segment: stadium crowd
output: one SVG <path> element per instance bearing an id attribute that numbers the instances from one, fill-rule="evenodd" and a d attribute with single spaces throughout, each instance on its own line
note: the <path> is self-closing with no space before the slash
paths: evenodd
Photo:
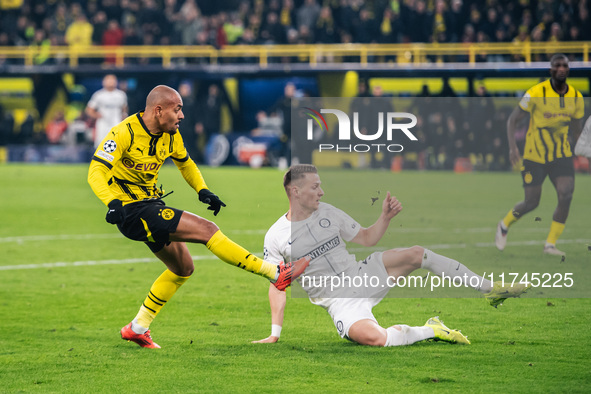
<path id="1" fill-rule="evenodd" d="M 109 45 L 211 45 L 218 48 L 228 45 L 342 43 L 418 43 L 437 42 L 444 43 L 499 42 L 546 42 L 591 40 L 588 0 L 477 0 L 473 1 L 449 0 L 241 0 L 212 2 L 195 0 L 92 0 L 62 1 L 14 0 L 1 3 L 0 46 L 32 46 L 38 49 L 35 63 L 42 64 L 48 60 L 47 48 L 56 45 Z M 500 60 L 493 57 L 478 59 L 482 61 Z M 115 61 L 107 58 L 106 63 Z"/>
<path id="2" fill-rule="evenodd" d="M 230 0 L 217 2 L 194 0 L 89 0 L 65 1 L 13 0 L 0 3 L 0 46 L 35 47 L 34 63 L 40 65 L 61 61 L 48 56 L 50 46 L 127 45 L 209 45 L 219 48 L 229 45 L 344 43 L 407 43 L 440 42 L 459 43 L 482 42 L 547 42 L 591 40 L 588 0 L 473 0 Z M 416 152 L 416 167 L 437 168 L 452 168 L 455 158 L 477 155 L 488 168 L 505 169 L 509 168 L 504 122 L 507 112 L 490 110 L 491 103 L 486 92 L 479 88 L 475 95 L 483 100 L 472 100 L 467 114 L 455 114 L 444 110 L 421 116 L 421 140 Z M 44 127 L 45 133 L 34 133 L 35 119 L 29 114 L 15 134 L 10 112 L 0 110 L 0 117 L 5 120 L 0 127 L 0 144 L 64 143 L 63 135 L 77 135 L 69 139 L 70 143 L 83 142 L 93 121 L 82 117 L 75 122 L 67 122 L 61 112 Z M 201 146 L 194 154 L 199 161 L 203 160 L 203 142 L 190 141 L 215 132 L 219 125 L 219 116 L 200 116 L 211 119 L 217 124 L 209 128 L 204 120 L 188 119 L 184 123 L 196 131 L 187 137 L 191 144 Z M 478 55 L 477 61 L 517 61 L 521 55 Z M 0 52 L 0 64 L 18 64 L 21 59 L 3 58 Z M 207 96 L 204 103 L 213 103 L 219 114 L 220 102 Z M 113 57 L 98 60 L 108 65 L 116 62 Z M 139 62 L 161 62 L 161 59 L 134 59 Z M 196 97 L 188 93 L 184 99 L 191 104 Z M 453 92 L 441 92 L 442 97 L 453 97 Z M 546 61 L 545 55 L 536 55 L 535 60 Z M 296 57 L 280 61 L 299 61 Z M 378 167 L 389 163 L 373 163 Z M 189 63 L 201 59 L 186 59 Z M 360 90 L 359 97 L 366 94 Z"/>

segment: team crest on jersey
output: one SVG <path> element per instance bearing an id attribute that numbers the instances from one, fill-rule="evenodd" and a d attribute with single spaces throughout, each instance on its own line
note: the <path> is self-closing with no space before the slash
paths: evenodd
<path id="1" fill-rule="evenodd" d="M 111 153 L 115 151 L 117 147 L 117 145 L 115 141 L 113 140 L 108 140 L 104 143 L 103 148 L 103 150 L 108 153 Z"/>
<path id="2" fill-rule="evenodd" d="M 164 220 L 171 220 L 174 216 L 175 214 L 173 210 L 168 208 L 161 210 L 160 215 Z"/>
<path id="3" fill-rule="evenodd" d="M 529 171 L 524 174 L 524 181 L 526 184 L 530 184 L 532 182 L 533 178 L 532 174 Z"/>
<path id="4" fill-rule="evenodd" d="M 323 228 L 327 228 L 330 227 L 331 223 L 329 219 L 325 218 L 323 218 L 319 221 L 319 225 Z"/>

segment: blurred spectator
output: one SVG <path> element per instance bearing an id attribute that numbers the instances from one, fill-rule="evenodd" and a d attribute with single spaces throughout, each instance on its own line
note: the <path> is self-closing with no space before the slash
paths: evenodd
<path id="1" fill-rule="evenodd" d="M 190 156 L 196 163 L 204 163 L 204 142 L 199 140 L 200 136 L 202 140 L 206 137 L 200 131 L 202 130 L 196 127 L 197 121 L 196 111 L 198 110 L 193 92 L 193 88 L 191 83 L 187 81 L 180 83 L 178 91 L 183 101 L 183 112 L 185 116 L 181 123 L 180 129 L 184 144 Z"/>
<path id="2" fill-rule="evenodd" d="M 353 25 L 358 16 L 357 15 L 357 11 L 353 9 L 353 8 L 348 0 L 339 0 L 339 4 L 335 11 L 335 20 L 337 28 L 337 34 L 342 38 L 346 34 L 351 35 L 353 30 Z"/>
<path id="3" fill-rule="evenodd" d="M 0 32 L 0 47 L 3 46 L 10 46 L 14 45 L 9 36 L 8 33 L 4 32 Z M 17 60 L 6 57 L 4 54 L 0 53 L 0 67 L 5 65 L 16 64 Z"/>
<path id="4" fill-rule="evenodd" d="M 121 29 L 117 20 L 110 20 L 108 23 L 108 28 L 103 34 L 101 41 L 102 45 L 107 46 L 113 46 L 117 47 L 123 44 L 125 39 L 123 30 Z M 105 58 L 105 64 L 116 64 L 116 56 L 109 56 Z"/>
<path id="5" fill-rule="evenodd" d="M 465 14 L 462 0 L 451 0 L 450 9 L 446 13 L 446 35 L 450 43 L 451 42 L 460 42 L 463 32 L 463 27 L 466 22 L 466 18 Z"/>
<path id="6" fill-rule="evenodd" d="M 255 45 L 259 43 L 255 41 L 255 36 L 253 32 L 250 28 L 246 28 L 243 32 L 242 36 L 237 40 L 236 44 L 239 45 Z M 242 57 L 241 62 L 249 63 L 256 62 L 256 59 L 252 57 Z"/>
<path id="7" fill-rule="evenodd" d="M 83 47 L 90 46 L 92 43 L 93 26 L 88 22 L 86 16 L 81 13 L 76 17 L 76 20 L 69 25 L 66 31 L 65 40 L 68 45 L 75 47 Z"/>
<path id="8" fill-rule="evenodd" d="M 416 0 L 415 7 L 408 10 L 408 16 L 406 34 L 410 40 L 410 42 L 430 42 L 433 30 L 433 19 L 427 8 L 425 0 Z"/>
<path id="9" fill-rule="evenodd" d="M 251 131 L 251 136 L 261 136 L 274 137 L 281 138 L 282 134 L 282 119 L 274 113 L 270 115 L 263 111 L 259 111 L 256 115 L 257 127 Z"/>
<path id="10" fill-rule="evenodd" d="M 211 136 L 221 132 L 221 120 L 222 98 L 217 84 L 210 84 L 207 90 L 207 94 L 198 101 L 196 108 L 197 108 L 198 116 L 196 120 L 205 137 L 203 142 L 206 144 Z"/>
<path id="11" fill-rule="evenodd" d="M 447 32 L 451 27 L 448 20 L 448 15 L 446 11 L 446 6 L 445 1 L 441 0 L 436 1 L 435 11 L 433 19 L 433 42 L 447 42 Z"/>
<path id="12" fill-rule="evenodd" d="M 64 113 L 60 111 L 57 111 L 54 116 L 52 120 L 48 123 L 45 130 L 48 143 L 53 144 L 57 144 L 61 143 L 64 134 L 68 128 L 68 124 L 64 117 Z"/>
<path id="13" fill-rule="evenodd" d="M 111 128 L 121 122 L 127 115 L 127 97 L 125 93 L 117 88 L 117 78 L 114 74 L 109 74 L 104 77 L 102 82 L 103 88 L 94 93 L 88 103 L 84 113 L 96 120 L 94 138 L 94 147 L 96 148 L 109 132 Z"/>
<path id="14" fill-rule="evenodd" d="M 137 46 L 142 45 L 142 40 L 138 33 L 138 31 L 135 25 L 130 25 L 125 28 L 124 33 L 124 37 L 123 41 L 124 45 L 128 45 Z"/>
<path id="15" fill-rule="evenodd" d="M 167 24 L 165 23 L 164 16 L 158 8 L 158 4 L 153 0 L 141 0 L 142 4 L 139 9 L 139 13 L 137 16 L 137 22 L 141 32 L 145 35 L 149 34 L 153 36 L 153 42 L 162 35 L 162 29 L 167 28 Z"/>
<path id="16" fill-rule="evenodd" d="M 481 27 L 480 31 L 482 31 L 489 39 L 495 36 L 495 32 L 499 23 L 497 10 L 494 8 L 489 8 L 487 11 L 486 18 Z"/>
<path id="17" fill-rule="evenodd" d="M 291 139 L 291 109 L 292 101 L 295 97 L 296 89 L 295 84 L 288 82 L 284 88 L 284 93 L 267 112 L 271 116 L 276 116 L 282 120 L 282 134 L 280 138 L 281 142 L 281 147 L 278 154 L 280 158 L 285 158 L 290 166 L 291 160 L 291 149 L 290 145 Z"/>
<path id="18" fill-rule="evenodd" d="M 28 144 L 37 142 L 41 142 L 36 138 L 35 131 L 35 120 L 31 113 L 27 112 L 24 122 L 20 126 L 20 130 L 16 136 L 15 141 L 18 144 Z"/>
<path id="19" fill-rule="evenodd" d="M 184 45 L 193 45 L 196 40 L 197 34 L 205 29 L 204 21 L 200 14 L 200 11 L 194 0 L 186 0 L 183 4 L 180 10 L 180 14 L 176 27 L 179 33 L 181 42 Z"/>
<path id="20" fill-rule="evenodd" d="M 581 32 L 581 39 L 585 41 L 591 40 L 591 29 L 588 27 L 591 26 L 591 19 L 589 16 L 589 9 L 588 3 L 590 2 L 580 1 L 578 8 L 578 12 L 576 22 Z"/>
<path id="21" fill-rule="evenodd" d="M 279 20 L 281 24 L 286 30 L 296 25 L 295 18 L 296 20 L 294 7 L 293 0 L 283 0 L 281 10 L 279 16 L 280 16 Z"/>
<path id="22" fill-rule="evenodd" d="M 377 37 L 377 42 L 385 44 L 392 43 L 398 43 L 400 40 L 400 35 L 402 31 L 402 24 L 399 13 L 394 12 L 391 7 L 386 7 L 383 13 L 383 17 L 380 22 L 379 29 Z"/>
<path id="23" fill-rule="evenodd" d="M 124 45 L 213 45 L 220 49 L 226 45 L 344 43 L 454 42 L 475 43 L 490 42 L 515 43 L 517 47 L 530 40 L 534 42 L 589 41 L 591 36 L 588 0 L 522 0 L 515 2 L 504 0 L 465 1 L 461 0 L 248 0 L 234 1 L 235 7 L 229 11 L 218 3 L 193 0 L 101 0 L 65 2 L 56 0 L 45 2 L 27 0 L 15 9 L 3 9 L 0 15 L 0 41 L 10 46 L 39 46 L 39 42 L 34 43 L 36 30 L 43 29 L 52 46 L 66 45 L 81 46 L 102 43 L 110 21 L 117 21 L 125 32 Z M 490 55 L 479 57 L 479 61 L 525 60 L 517 50 L 512 56 Z M 468 56 L 427 56 L 427 61 L 468 61 Z M 306 55 L 268 60 L 286 62 L 307 62 Z M 369 61 L 389 62 L 395 59 L 394 54 L 390 56 L 369 57 Z M 359 61 L 358 57 L 330 56 L 338 61 Z M 141 65 L 162 63 L 159 59 L 140 59 Z M 209 62 L 196 59 L 185 59 L 189 63 Z M 120 38 L 114 36 L 112 45 L 118 45 Z M 10 60 L 0 59 L 0 64 L 14 63 Z M 233 61 L 222 57 L 221 63 Z M 85 20 L 83 15 L 89 15 L 90 22 Z M 202 15 L 199 6 L 207 11 Z"/>
<path id="24" fill-rule="evenodd" d="M 226 16 L 225 13 L 220 13 L 222 14 L 212 16 L 210 17 L 209 41 L 214 43 L 215 47 L 219 49 L 228 44 L 226 34 L 224 29 L 224 25 Z"/>
<path id="25" fill-rule="evenodd" d="M 117 0 L 100 0 L 100 4 L 99 8 L 103 10 L 106 14 L 107 20 L 113 20 L 120 21 L 122 16 L 122 7 L 119 5 Z M 88 2 L 89 4 L 92 2 Z"/>
<path id="26" fill-rule="evenodd" d="M 8 111 L 4 111 L 3 105 L 0 105 L 0 146 L 4 146 L 12 142 L 14 136 L 13 132 L 14 126 L 14 118 L 12 114 Z"/>
<path id="27" fill-rule="evenodd" d="M 91 16 L 90 22 L 93 27 L 92 39 L 92 43 L 96 45 L 105 45 L 102 42 L 103 36 L 108 27 L 108 23 L 107 16 L 105 12 L 101 10 Z"/>
<path id="28" fill-rule="evenodd" d="M 41 29 L 36 29 L 33 40 L 30 47 L 33 52 L 33 61 L 34 65 L 40 65 L 48 63 L 50 56 L 51 44 L 50 40 L 46 36 L 45 31 Z"/>
<path id="29" fill-rule="evenodd" d="M 139 29 L 139 22 L 138 18 L 140 7 L 139 1 L 131 0 L 121 0 L 121 23 L 125 31 L 130 25 Z"/>
<path id="30" fill-rule="evenodd" d="M 253 42 L 257 41 L 257 37 L 260 37 L 261 24 L 262 24 L 261 18 L 262 12 L 260 15 L 255 13 L 248 16 L 247 24 L 246 22 L 245 26 L 246 26 L 245 30 L 247 29 L 251 31 L 253 36 L 252 40 Z M 263 3 L 259 3 L 257 4 L 261 4 Z"/>
<path id="31" fill-rule="evenodd" d="M 33 22 L 27 19 L 26 15 L 20 15 L 17 19 L 15 31 L 12 32 L 12 36 L 11 38 L 17 46 L 23 46 L 27 45 L 32 41 L 34 34 L 35 28 Z"/>
<path id="32" fill-rule="evenodd" d="M 319 17 L 315 24 L 314 33 L 314 42 L 321 43 L 332 44 L 337 42 L 337 38 L 336 29 L 332 15 L 330 7 L 326 6 L 321 9 Z"/>
<path id="33" fill-rule="evenodd" d="M 231 14 L 230 19 L 223 24 L 223 29 L 225 33 L 227 44 L 235 44 L 242 35 L 244 31 L 244 26 L 242 21 L 237 14 Z"/>
<path id="34" fill-rule="evenodd" d="M 355 42 L 364 43 L 368 43 L 375 42 L 379 26 L 376 26 L 375 21 L 371 13 L 366 8 L 362 8 L 359 14 L 359 18 L 355 22 L 353 26 L 353 37 Z"/>
<path id="35" fill-rule="evenodd" d="M 558 42 L 562 41 L 563 32 L 562 31 L 560 24 L 556 22 L 555 22 L 551 24 L 550 29 L 550 33 L 547 41 L 555 43 Z"/>
<path id="36" fill-rule="evenodd" d="M 297 28 L 298 30 L 303 26 L 307 26 L 308 30 L 312 30 L 320 14 L 320 7 L 315 0 L 304 0 L 304 4 L 297 10 Z"/>
<path id="37" fill-rule="evenodd" d="M 285 29 L 279 22 L 277 13 L 273 12 L 269 12 L 266 17 L 266 20 L 264 24 L 261 29 L 260 36 L 264 44 L 282 44 L 286 42 L 285 33 Z"/>
<path id="38" fill-rule="evenodd" d="M 73 21 L 67 13 L 67 7 L 62 3 L 58 3 L 55 10 L 53 17 L 49 18 L 51 25 L 49 32 L 50 36 L 55 39 L 57 45 L 65 45 L 65 35 L 68 27 Z"/>

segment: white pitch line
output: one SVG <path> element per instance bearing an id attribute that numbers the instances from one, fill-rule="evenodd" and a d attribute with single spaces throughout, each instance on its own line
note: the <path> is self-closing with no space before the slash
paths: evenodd
<path id="1" fill-rule="evenodd" d="M 86 261 L 64 262 L 33 264 L 18 265 L 0 266 L 0 271 L 19 270 L 29 269 L 50 268 L 75 267 L 86 266 L 113 265 L 147 263 L 159 262 L 160 260 L 153 258 L 133 258 L 131 259 L 126 259 L 92 260 Z M 205 256 L 192 256 L 193 260 L 214 260 L 218 258 L 214 255 L 209 255 Z"/>
<path id="2" fill-rule="evenodd" d="M 0 237 L 0 243 L 11 243 L 22 244 L 28 242 L 57 241 L 84 240 L 111 239 L 124 238 L 120 233 L 104 233 L 102 234 L 65 234 L 20 236 L 4 237 Z M 452 233 L 456 234 L 461 233 L 489 233 L 494 234 L 496 228 L 457 228 L 453 229 L 427 228 L 400 228 L 393 230 L 393 232 L 406 233 Z M 228 230 L 223 233 L 238 235 L 265 235 L 267 230 Z M 547 229 L 537 228 L 524 228 L 518 230 L 521 232 L 547 232 Z"/>
<path id="3" fill-rule="evenodd" d="M 92 260 L 86 261 L 64 262 L 33 264 L 16 265 L 0 266 L 0 271 L 19 270 L 29 269 L 50 268 L 89 266 L 130 264 L 158 262 L 160 260 L 153 258 L 136 258 L 134 259 L 126 259 Z M 425 245 L 424 247 L 430 249 L 454 249 L 477 248 L 491 248 L 496 245 L 492 242 L 482 243 L 468 244 L 464 243 L 452 244 L 441 244 Z M 543 245 L 543 241 L 537 240 L 524 241 L 508 242 L 507 246 L 522 246 Z M 591 243 L 591 239 L 563 239 L 558 244 L 587 244 Z M 351 252 L 364 252 L 369 250 L 378 251 L 387 249 L 383 247 L 378 248 L 353 248 L 347 249 Z M 207 255 L 201 255 L 191 256 L 195 260 L 217 260 L 216 256 L 211 254 Z M 263 252 L 259 252 L 255 255 L 261 256 Z"/>
<path id="4" fill-rule="evenodd" d="M 0 237 L 0 243 L 14 243 L 21 244 L 27 242 L 52 241 L 86 240 L 106 239 L 125 238 L 121 233 L 105 233 L 103 234 L 84 234 L 40 235 L 22 236 L 4 237 Z M 267 230 L 229 230 L 231 231 L 223 231 L 228 234 L 245 235 L 264 235 Z"/>

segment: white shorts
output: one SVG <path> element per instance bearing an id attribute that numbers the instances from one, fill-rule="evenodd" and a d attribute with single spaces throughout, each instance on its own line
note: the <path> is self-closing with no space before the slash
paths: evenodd
<path id="1" fill-rule="evenodd" d="M 377 286 L 365 286 L 358 289 L 358 293 L 359 297 L 353 298 L 333 298 L 311 299 L 312 303 L 319 305 L 325 308 L 331 317 L 340 336 L 344 338 L 348 338 L 349 329 L 355 322 L 366 319 L 369 319 L 377 322 L 372 312 L 373 307 L 379 303 L 386 295 L 390 289 L 387 285 L 388 274 L 383 263 L 382 256 L 383 252 L 375 252 L 366 259 L 359 262 L 345 273 L 344 275 L 364 277 L 364 276 L 377 278 L 380 282 L 373 282 Z"/>

